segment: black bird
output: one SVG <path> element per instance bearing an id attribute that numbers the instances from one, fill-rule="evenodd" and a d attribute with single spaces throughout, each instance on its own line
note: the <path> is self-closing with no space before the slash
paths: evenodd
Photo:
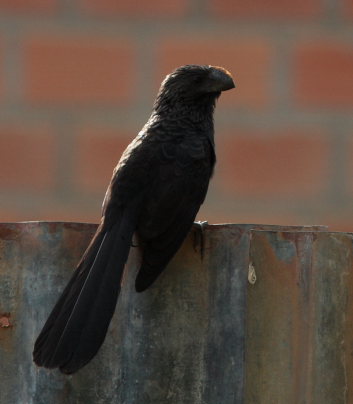
<path id="1" fill-rule="evenodd" d="M 191 227 L 198 211 L 205 198 L 215 162 L 213 114 L 215 103 L 221 92 L 235 87 L 231 74 L 223 68 L 204 65 L 185 65 L 168 74 L 162 83 L 150 118 L 141 131 L 124 152 L 113 173 L 103 204 L 101 221 L 95 234 L 72 277 L 52 311 L 35 343 L 33 357 L 36 365 L 51 368 L 59 368 L 61 372 L 68 374 L 74 373 L 90 361 L 96 354 L 103 342 L 117 302 L 124 267 L 135 231 L 142 250 L 142 263 L 136 279 L 136 292 L 142 292 L 152 284 L 178 250 Z"/>

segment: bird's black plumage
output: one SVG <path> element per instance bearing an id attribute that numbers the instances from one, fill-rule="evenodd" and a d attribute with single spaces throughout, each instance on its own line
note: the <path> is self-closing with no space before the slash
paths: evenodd
<path id="1" fill-rule="evenodd" d="M 213 114 L 215 103 L 221 92 L 233 88 L 234 84 L 230 73 L 220 67 L 187 65 L 177 69 L 163 81 L 155 102 L 151 117 L 138 135 L 126 149 L 115 169 L 103 203 L 102 219 L 97 231 L 67 286 L 52 311 L 35 343 L 33 355 L 35 364 L 49 368 L 59 367 L 63 373 L 74 373 L 92 359 L 103 342 L 117 302 L 124 266 L 128 256 L 133 234 L 137 234 L 142 250 L 142 263 L 136 279 L 136 291 L 141 292 L 151 285 L 177 251 L 190 229 L 198 211 L 205 198 L 215 161 Z"/>

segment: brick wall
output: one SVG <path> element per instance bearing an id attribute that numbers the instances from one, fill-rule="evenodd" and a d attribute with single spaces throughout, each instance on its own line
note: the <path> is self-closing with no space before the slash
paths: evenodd
<path id="1" fill-rule="evenodd" d="M 122 151 L 148 118 L 156 91 L 163 76 L 176 66 L 191 63 L 222 65 L 232 72 L 237 83 L 237 90 L 222 95 L 216 113 L 218 164 L 206 202 L 198 217 L 213 222 L 252 222 L 294 224 L 327 224 L 337 230 L 353 230 L 353 0 L 249 0 L 181 0 L 177 1 L 147 0 L 0 0 L 0 221 L 44 220 L 99 221 L 101 202 L 113 168 Z"/>

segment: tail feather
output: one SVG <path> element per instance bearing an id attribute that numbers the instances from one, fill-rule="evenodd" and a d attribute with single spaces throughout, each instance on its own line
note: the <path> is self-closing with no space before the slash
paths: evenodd
<path id="1" fill-rule="evenodd" d="M 34 360 L 37 365 L 52 368 L 59 367 L 63 373 L 74 373 L 92 359 L 99 349 L 103 342 L 112 316 L 114 312 L 120 288 L 120 284 L 125 263 L 127 259 L 134 229 L 133 222 L 124 214 L 121 221 L 113 226 L 106 232 L 100 227 L 83 258 L 49 317 L 35 344 L 33 355 Z"/>
<path id="2" fill-rule="evenodd" d="M 48 335 L 50 334 L 54 327 L 58 327 L 59 318 L 65 323 L 65 309 L 66 307 L 67 315 L 66 321 L 75 302 L 75 295 L 74 291 L 82 288 L 85 281 L 87 279 L 88 273 L 92 265 L 103 240 L 105 232 L 103 232 L 100 225 L 97 231 L 71 278 L 65 288 L 56 304 L 52 310 L 35 343 L 33 355 L 34 357 L 34 361 L 40 366 L 44 366 L 44 357 L 42 360 L 42 354 L 44 345 L 48 346 Z M 53 334 L 51 339 L 53 342 Z"/>

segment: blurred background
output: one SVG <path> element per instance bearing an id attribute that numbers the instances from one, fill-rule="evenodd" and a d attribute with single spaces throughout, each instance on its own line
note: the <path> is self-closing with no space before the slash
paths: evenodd
<path id="1" fill-rule="evenodd" d="M 99 222 L 101 203 L 113 169 L 124 149 L 148 119 L 159 84 L 166 74 L 178 66 L 189 63 L 220 65 L 231 71 L 237 84 L 237 89 L 223 94 L 218 103 L 215 119 L 218 162 L 205 204 L 197 218 L 211 222 L 294 224 L 327 224 L 334 230 L 353 231 L 353 0 L 129 0 L 0 0 L 0 221 L 50 220 Z"/>

